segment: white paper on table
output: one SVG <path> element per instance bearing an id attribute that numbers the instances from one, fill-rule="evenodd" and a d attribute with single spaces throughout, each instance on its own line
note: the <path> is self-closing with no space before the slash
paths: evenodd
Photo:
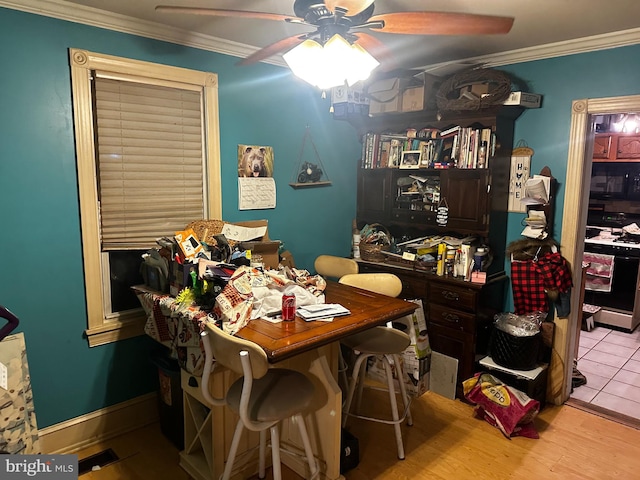
<path id="1" fill-rule="evenodd" d="M 233 224 L 225 223 L 222 229 L 222 234 L 228 239 L 241 242 L 248 241 L 262 237 L 266 234 L 267 226 L 257 227 L 246 227 Z"/>
<path id="2" fill-rule="evenodd" d="M 271 177 L 238 177 L 239 210 L 263 209 L 276 208 L 276 191 L 275 180 Z"/>

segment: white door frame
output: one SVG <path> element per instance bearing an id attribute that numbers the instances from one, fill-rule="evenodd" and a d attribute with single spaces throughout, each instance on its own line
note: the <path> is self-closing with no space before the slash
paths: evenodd
<path id="1" fill-rule="evenodd" d="M 573 359 L 576 346 L 577 331 L 580 327 L 581 309 L 579 302 L 581 282 L 581 268 L 584 249 L 584 235 L 587 216 L 594 133 L 592 117 L 594 115 L 640 112 L 640 95 L 603 98 L 587 98 L 573 101 L 566 176 L 561 242 L 561 250 L 564 257 L 571 263 L 574 286 L 571 297 L 572 310 L 567 319 L 555 319 L 556 326 L 554 348 L 561 357 L 564 372 L 561 393 L 553 399 L 553 403 L 560 404 L 568 399 L 571 391 L 571 382 L 573 370 Z"/>

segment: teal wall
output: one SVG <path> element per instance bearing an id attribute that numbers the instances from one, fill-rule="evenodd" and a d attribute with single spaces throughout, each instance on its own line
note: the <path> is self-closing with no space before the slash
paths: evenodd
<path id="1" fill-rule="evenodd" d="M 219 75 L 220 124 L 223 190 L 223 218 L 228 221 L 268 218 L 271 238 L 282 240 L 301 268 L 312 268 L 312 261 L 318 253 L 349 254 L 351 221 L 355 214 L 355 175 L 361 147 L 354 131 L 347 123 L 334 121 L 328 112 L 329 104 L 314 90 L 292 79 L 286 69 L 262 64 L 250 67 L 235 67 L 237 58 L 0 8 L 0 201 L 0 247 L 3 252 L 0 280 L 0 303 L 15 312 L 21 320 L 18 330 L 25 334 L 38 423 L 41 428 L 153 391 L 157 379 L 148 359 L 153 342 L 145 336 L 90 349 L 82 332 L 87 326 L 84 294 L 68 49 L 79 48 L 106 54 L 214 72 Z M 640 94 L 640 47 L 635 46 L 500 67 L 527 82 L 531 91 L 544 95 L 542 108 L 525 111 L 516 124 L 515 140 L 523 139 L 535 152 L 532 161 L 533 173 L 548 165 L 559 182 L 554 236 L 560 239 L 572 99 Z M 236 150 L 238 144 L 273 145 L 276 160 L 277 208 L 273 210 L 237 211 Z M 288 185 L 297 166 L 303 135 L 308 124 L 332 186 L 294 190 Z M 522 214 L 508 215 L 509 241 L 520 238 Z"/>
<path id="2" fill-rule="evenodd" d="M 226 221 L 268 218 L 270 238 L 282 240 L 301 268 L 310 268 L 317 253 L 349 254 L 351 222 L 355 215 L 355 175 L 361 148 L 354 130 L 346 123 L 334 121 L 329 113 L 329 101 L 320 98 L 320 93 L 293 79 L 286 69 L 262 64 L 249 67 L 235 67 L 237 58 L 16 11 L 0 8 L 0 231 L 0 248 L 3 253 L 0 280 L 0 303 L 13 311 L 21 320 L 17 330 L 25 333 L 38 425 L 43 428 L 155 390 L 157 377 L 149 361 L 149 351 L 155 343 L 145 336 L 90 349 L 82 332 L 87 326 L 77 188 L 68 49 L 73 48 L 218 73 L 219 83 L 223 216 Z M 272 210 L 238 211 L 237 194 L 237 144 L 271 145 L 274 149 L 278 207 Z M 293 190 L 288 184 L 297 166 L 305 128 L 308 124 L 332 186 Z"/>
<path id="3" fill-rule="evenodd" d="M 577 99 L 611 97 L 640 94 L 640 45 L 626 47 L 523 63 L 499 68 L 528 83 L 529 90 L 543 95 L 542 108 L 526 110 L 516 122 L 514 141 L 524 140 L 534 151 L 531 164 L 531 173 L 538 173 L 545 165 L 549 166 L 553 175 L 558 181 L 554 228 L 554 237 L 560 242 L 565 192 L 567 159 L 569 144 L 572 102 Z M 521 221 L 525 214 L 513 214 L 508 217 L 508 237 L 511 241 L 519 238 L 522 230 Z M 505 310 L 512 310 L 512 299 Z"/>

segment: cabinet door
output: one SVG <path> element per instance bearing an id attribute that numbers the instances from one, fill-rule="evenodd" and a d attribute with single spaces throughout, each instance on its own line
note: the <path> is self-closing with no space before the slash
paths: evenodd
<path id="1" fill-rule="evenodd" d="M 612 139 L 612 135 L 608 134 L 597 134 L 594 139 L 593 156 L 594 160 L 598 159 L 603 160 L 609 159 L 611 154 Z"/>
<path id="2" fill-rule="evenodd" d="M 391 176 L 390 169 L 360 169 L 358 173 L 357 198 L 357 217 L 359 222 L 372 223 L 387 223 L 389 216 L 391 200 Z"/>
<path id="3" fill-rule="evenodd" d="M 622 135 L 618 137 L 616 156 L 616 159 L 626 159 L 635 160 L 640 159 L 640 135 Z"/>
<path id="4" fill-rule="evenodd" d="M 457 388 L 458 396 L 462 396 L 461 382 L 473 376 L 474 372 L 475 353 L 474 342 L 474 336 L 460 331 L 448 328 L 429 322 L 427 328 L 430 345 L 433 351 L 458 359 L 457 380 Z"/>
<path id="5" fill-rule="evenodd" d="M 442 171 L 440 179 L 442 203 L 445 199 L 448 206 L 448 220 L 446 228 L 462 232 L 488 233 L 489 225 L 489 207 L 490 203 L 489 180 L 489 173 L 487 169 L 452 169 Z"/>

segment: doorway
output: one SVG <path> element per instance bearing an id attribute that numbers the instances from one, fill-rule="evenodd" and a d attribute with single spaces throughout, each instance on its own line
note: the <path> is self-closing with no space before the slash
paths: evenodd
<path id="1" fill-rule="evenodd" d="M 595 131 L 594 117 L 609 114 L 621 114 L 629 112 L 640 111 L 640 96 L 619 97 L 575 100 L 572 105 L 572 117 L 569 146 L 561 244 L 564 255 L 573 265 L 581 265 L 584 248 L 584 234 L 586 225 L 589 197 L 589 190 Z M 581 323 L 581 308 L 573 308 L 567 323 L 559 322 L 561 336 L 564 336 L 564 398 L 569 399 L 571 392 L 571 382 L 573 370 L 573 357 L 578 348 L 579 331 Z M 619 412 L 601 408 L 588 402 L 572 401 L 571 403 L 589 410 L 624 421 Z M 574 288 L 572 296 L 572 305 L 579 305 L 580 288 Z M 581 268 L 574 268 L 574 285 L 581 285 Z M 595 335 L 603 337 L 591 339 L 594 345 L 612 333 L 602 330 Z M 630 385 L 640 391 L 640 386 Z M 628 418 L 628 423 L 633 423 L 633 418 Z M 576 211 L 581 213 L 575 216 Z"/>

